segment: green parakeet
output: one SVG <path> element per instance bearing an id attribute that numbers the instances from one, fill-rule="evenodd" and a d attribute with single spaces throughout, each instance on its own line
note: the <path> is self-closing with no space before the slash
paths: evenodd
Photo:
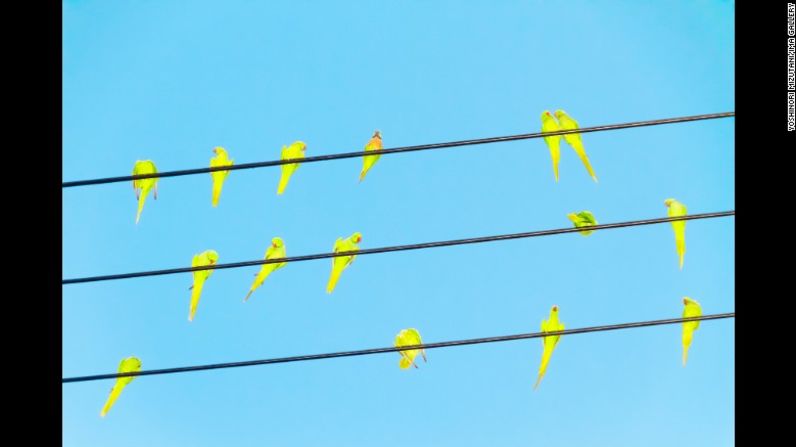
<path id="1" fill-rule="evenodd" d="M 213 184 L 212 187 L 212 206 L 217 207 L 223 184 L 230 172 L 230 171 L 224 171 L 214 171 L 210 172 Z M 222 147 L 218 146 L 213 149 L 213 151 L 216 155 L 210 159 L 210 167 L 232 166 L 234 164 L 234 160 L 230 159 L 226 150 Z"/>
<path id="2" fill-rule="evenodd" d="M 138 205 L 136 217 L 136 224 L 139 222 L 141 213 L 143 209 L 146 198 L 150 190 L 153 190 L 153 195 L 154 199 L 157 199 L 157 185 L 158 177 L 145 179 L 133 180 L 133 187 L 138 201 Z M 150 160 L 137 160 L 134 166 L 132 175 L 156 174 L 157 170 L 155 164 Z"/>
<path id="3" fill-rule="evenodd" d="M 346 256 L 332 257 L 332 271 L 327 286 L 326 291 L 331 294 L 334 289 L 342 271 L 352 263 L 356 257 L 356 255 L 350 255 Z M 336 253 L 360 250 L 357 244 L 361 241 L 362 237 L 361 233 L 356 232 L 346 239 L 338 238 L 335 243 L 333 250 Z"/>
<path id="4" fill-rule="evenodd" d="M 566 215 L 573 223 L 576 228 L 586 227 L 593 226 L 598 224 L 593 214 L 589 211 L 584 210 L 578 213 L 570 213 Z M 593 230 L 586 230 L 578 232 L 583 236 L 587 236 L 593 233 Z"/>
<path id="5" fill-rule="evenodd" d="M 552 160 L 555 179 L 557 183 L 559 179 L 559 172 L 558 168 L 560 160 L 560 146 L 561 134 L 543 138 L 549 148 Z M 556 120 L 548 110 L 546 110 L 541 114 L 542 128 L 542 132 L 552 132 L 560 130 L 559 125 Z"/>
<path id="6" fill-rule="evenodd" d="M 109 396 L 101 411 L 100 416 L 105 417 L 107 413 L 111 408 L 120 395 L 124 388 L 136 378 L 135 376 L 130 376 L 128 377 L 121 377 L 117 378 L 115 383 L 112 388 Z M 122 360 L 119 365 L 118 373 L 136 372 L 141 370 L 142 363 L 141 360 L 136 357 L 129 357 Z"/>
<path id="7" fill-rule="evenodd" d="M 301 141 L 295 141 L 289 146 L 282 146 L 281 157 L 282 160 L 293 159 L 303 159 L 306 147 L 305 143 Z M 281 165 L 281 175 L 278 187 L 277 194 L 280 195 L 284 192 L 290 178 L 299 166 L 299 163 L 290 163 Z"/>
<path id="8" fill-rule="evenodd" d="M 564 139 L 575 151 L 587 170 L 589 174 L 596 183 L 598 181 L 587 156 L 579 133 L 561 135 L 565 138 Z M 579 127 L 578 123 L 564 111 L 558 108 L 555 113 L 555 115 L 559 121 L 560 126 L 562 130 L 578 129 Z"/>
<path id="9" fill-rule="evenodd" d="M 363 156 L 363 167 L 360 174 L 359 181 L 361 182 L 365 177 L 368 171 L 373 167 L 380 157 L 382 155 L 379 154 L 375 155 Z M 373 135 L 364 148 L 365 151 L 379 151 L 383 148 L 382 143 L 382 139 L 380 131 L 376 130 Z"/>
<path id="10" fill-rule="evenodd" d="M 286 266 L 287 262 L 263 264 L 254 281 L 249 291 L 244 300 L 245 303 L 254 291 L 262 285 L 265 280 L 271 273 L 280 268 Z M 277 259 L 286 257 L 286 248 L 282 239 L 278 237 L 273 237 L 271 245 L 267 248 L 264 259 Z"/>
<path id="11" fill-rule="evenodd" d="M 188 321 L 193 321 L 195 313 L 197 309 L 204 283 L 211 275 L 214 269 L 209 269 L 207 270 L 203 270 L 193 271 L 193 284 L 190 288 L 192 290 Z M 192 260 L 192 267 L 208 266 L 217 264 L 218 258 L 218 253 L 213 250 L 208 250 L 194 256 Z"/>
<path id="12" fill-rule="evenodd" d="M 533 389 L 536 389 L 540 383 L 546 371 L 548 363 L 557 344 L 560 338 L 560 334 L 555 336 L 547 336 L 543 337 L 543 353 L 541 362 L 538 373 L 538 377 Z M 549 318 L 541 323 L 541 332 L 563 331 L 566 327 L 559 321 L 558 314 L 559 308 L 555 304 L 551 309 Z"/>
<path id="13" fill-rule="evenodd" d="M 684 262 L 684 257 L 686 249 L 685 244 L 685 238 L 686 220 L 680 220 L 671 222 L 675 234 L 676 250 L 679 257 L 679 266 L 681 270 Z M 685 205 L 672 198 L 664 200 L 664 203 L 668 209 L 668 217 L 679 217 L 687 215 L 687 209 Z"/>
<path id="14" fill-rule="evenodd" d="M 394 345 L 396 347 L 419 345 L 423 344 L 420 334 L 416 329 L 412 328 L 402 330 L 396 335 Z M 414 361 L 419 352 L 425 363 L 427 361 L 424 349 L 413 349 L 411 350 L 398 351 L 401 356 L 399 363 L 399 367 L 402 369 L 406 369 L 412 366 L 418 368 Z"/>
<path id="15" fill-rule="evenodd" d="M 683 366 L 686 366 L 688 351 L 692 341 L 694 331 L 698 329 L 700 321 L 690 321 L 688 322 L 683 322 L 683 332 L 682 336 L 683 352 L 682 358 Z M 700 304 L 696 301 L 691 299 L 688 297 L 683 297 L 684 308 L 682 318 L 688 318 L 701 316 L 702 312 Z"/>

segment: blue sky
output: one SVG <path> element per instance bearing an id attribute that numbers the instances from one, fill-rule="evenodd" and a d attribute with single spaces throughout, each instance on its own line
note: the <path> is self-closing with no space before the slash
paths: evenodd
<path id="1" fill-rule="evenodd" d="M 129 174 L 136 159 L 153 159 L 161 171 L 206 166 L 216 145 L 224 146 L 238 163 L 276 159 L 283 144 L 305 140 L 308 155 L 360 150 L 377 128 L 389 147 L 539 131 L 542 110 L 564 108 L 584 126 L 734 110 L 734 5 L 728 1 L 667 2 L 543 1 L 338 2 L 278 1 L 63 2 L 63 179 L 69 180 Z M 398 370 L 398 354 L 137 378 L 124 392 L 105 420 L 98 417 L 112 380 L 63 385 L 63 444 L 131 446 L 217 445 L 386 446 L 566 445 L 661 446 L 729 445 L 734 442 L 734 321 L 704 322 L 695 337 L 686 369 L 681 366 L 680 325 L 563 337 L 539 390 L 532 390 L 542 350 L 539 339 L 428 351 L 429 361 L 416 370 Z M 684 294 L 700 301 L 705 313 L 734 311 L 734 218 L 688 222 L 685 268 L 679 272 L 670 224 L 475 245 L 359 257 L 343 275 L 333 295 L 324 292 L 331 262 L 323 260 L 291 264 L 272 275 L 247 303 L 241 303 L 258 268 L 216 271 L 206 284 L 194 323 L 187 322 L 191 274 L 63 286 L 63 376 L 113 372 L 124 356 L 139 355 L 145 369 L 388 346 L 401 328 L 417 327 L 427 342 L 536 331 L 554 303 L 568 328 L 680 316 Z M 158 201 L 148 200 L 138 227 L 134 224 L 136 201 L 129 182 L 63 190 L 63 276 L 72 277 L 187 266 L 194 254 L 213 248 L 223 263 L 260 258 L 273 235 L 284 238 L 289 256 L 328 252 L 337 237 L 361 231 L 363 248 L 570 226 L 566 213 L 590 209 L 601 223 L 665 216 L 664 198 L 675 197 L 696 213 L 734 209 L 734 118 L 583 135 L 584 143 L 601 183 L 592 182 L 572 150 L 562 144 L 561 181 L 554 183 L 549 153 L 542 139 L 382 157 L 363 183 L 357 184 L 361 158 L 301 165 L 283 196 L 275 196 L 279 167 L 231 172 L 217 209 L 210 206 L 210 174 L 160 180 Z"/>

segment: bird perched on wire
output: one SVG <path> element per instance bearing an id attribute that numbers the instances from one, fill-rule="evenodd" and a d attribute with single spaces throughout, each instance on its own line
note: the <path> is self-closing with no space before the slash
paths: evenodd
<path id="1" fill-rule="evenodd" d="M 406 346 L 422 345 L 423 343 L 420 335 L 416 328 L 408 328 L 400 331 L 395 337 L 394 346 L 398 348 Z M 398 351 L 401 356 L 399 363 L 399 367 L 402 369 L 406 369 L 412 366 L 418 368 L 414 360 L 419 353 L 422 357 L 424 362 L 427 362 L 425 351 L 424 349 L 412 349 L 410 350 Z"/>
<path id="2" fill-rule="evenodd" d="M 305 156 L 306 144 L 301 141 L 295 141 L 289 146 L 283 146 L 281 153 L 281 160 L 298 159 L 303 159 Z M 278 187 L 277 194 L 281 195 L 284 191 L 290 179 L 290 178 L 299 166 L 299 163 L 290 163 L 281 165 L 281 175 Z"/>
<path id="3" fill-rule="evenodd" d="M 545 142 L 549 148 L 552 160 L 555 179 L 557 183 L 559 179 L 559 172 L 558 168 L 560 160 L 560 145 L 561 135 L 553 135 L 555 136 L 544 137 Z M 560 127 L 558 123 L 551 113 L 547 109 L 541 114 L 542 128 L 542 132 L 552 132 L 559 131 Z"/>
<path id="4" fill-rule="evenodd" d="M 549 361 L 556 346 L 560 339 L 560 335 L 556 335 L 554 336 L 547 336 L 543 337 L 543 353 L 541 363 L 539 368 L 537 380 L 534 386 L 535 390 L 540 383 L 546 371 Z M 549 332 L 562 331 L 565 329 L 564 324 L 559 321 L 558 313 L 559 309 L 557 305 L 553 305 L 548 319 L 541 322 L 541 331 L 545 333 Z"/>
<path id="5" fill-rule="evenodd" d="M 679 267 L 682 271 L 684 261 L 684 257 L 686 249 L 685 244 L 685 237 L 686 221 L 684 220 L 671 221 L 675 236 L 676 249 L 679 259 Z M 669 217 L 681 217 L 687 215 L 687 209 L 685 205 L 672 198 L 669 198 L 664 201 L 667 211 Z"/>
<path id="6" fill-rule="evenodd" d="M 356 255 L 348 255 L 346 256 L 338 256 L 332 258 L 332 271 L 326 289 L 327 293 L 331 294 L 335 287 L 343 270 L 347 268 L 352 263 L 356 257 Z M 355 232 L 349 237 L 345 239 L 341 237 L 336 240 L 333 249 L 334 253 L 354 251 L 358 251 L 359 249 L 358 243 L 360 243 L 362 239 L 361 233 Z"/>
<path id="7" fill-rule="evenodd" d="M 368 171 L 373 167 L 380 157 L 380 154 L 363 156 L 363 166 L 359 178 L 360 183 L 364 179 Z M 368 152 L 375 151 L 379 151 L 383 148 L 381 135 L 379 130 L 376 130 L 371 138 L 365 146 L 364 150 Z"/>
<path id="8" fill-rule="evenodd" d="M 213 269 L 193 271 L 193 285 L 188 289 L 192 289 L 188 321 L 193 321 L 198 305 L 203 287 L 206 280 L 211 276 Z M 192 267 L 199 267 L 215 265 L 218 260 L 218 253 L 213 250 L 207 250 L 194 256 L 192 260 Z"/>
<path id="9" fill-rule="evenodd" d="M 124 388 L 135 379 L 135 376 L 129 376 L 127 377 L 117 377 L 116 381 L 111 390 L 108 398 L 100 413 L 101 418 L 106 416 L 106 415 L 120 395 Z M 119 365 L 118 372 L 119 373 L 137 372 L 141 370 L 142 363 L 139 358 L 132 356 L 122 360 Z"/>
<path id="10" fill-rule="evenodd" d="M 278 263 L 263 264 L 254 281 L 249 291 L 244 300 L 245 303 L 254 291 L 261 286 L 267 277 L 276 270 L 285 266 L 286 266 L 287 262 L 282 262 Z M 279 237 L 274 237 L 265 254 L 264 259 L 277 259 L 286 257 L 286 248 L 283 240 Z"/>
<path id="11" fill-rule="evenodd" d="M 138 205 L 136 217 L 136 225 L 139 222 L 141 213 L 143 209 L 146 198 L 150 190 L 153 190 L 153 196 L 156 201 L 157 197 L 157 177 L 143 179 L 133 180 L 133 187 L 138 201 Z M 132 176 L 158 173 L 156 167 L 152 160 L 137 160 L 134 165 Z"/>
<path id="12" fill-rule="evenodd" d="M 686 366 L 688 351 L 692 342 L 694 332 L 699 328 L 700 321 L 689 321 L 687 322 L 683 322 L 682 331 L 682 339 L 683 349 L 682 360 L 683 366 Z M 688 297 L 684 297 L 683 300 L 684 308 L 682 318 L 687 318 L 698 317 L 702 315 L 701 305 L 695 300 L 691 299 Z"/>
<path id="13" fill-rule="evenodd" d="M 566 215 L 573 223 L 576 228 L 586 227 L 593 226 L 598 224 L 594 216 L 590 211 L 585 210 L 578 213 L 570 213 Z M 588 236 L 593 233 L 593 230 L 585 230 L 578 232 L 584 236 Z"/>
<path id="14" fill-rule="evenodd" d="M 582 142 L 580 133 L 571 133 L 562 135 L 565 141 L 573 148 L 594 181 L 597 182 L 597 178 L 591 165 Z M 561 130 L 572 130 L 580 128 L 576 120 L 568 115 L 564 110 L 559 109 L 555 111 L 555 115 L 558 119 Z"/>
<path id="15" fill-rule="evenodd" d="M 230 172 L 227 169 L 222 171 L 214 171 L 210 172 L 212 180 L 212 206 L 217 207 L 222 189 L 223 184 Z M 220 167 L 231 166 L 234 164 L 234 160 L 230 159 L 226 150 L 222 146 L 218 146 L 213 149 L 213 151 L 216 155 L 210 159 L 210 167 Z"/>

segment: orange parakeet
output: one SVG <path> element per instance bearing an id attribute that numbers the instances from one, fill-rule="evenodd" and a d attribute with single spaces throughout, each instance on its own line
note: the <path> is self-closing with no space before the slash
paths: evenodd
<path id="1" fill-rule="evenodd" d="M 382 155 L 379 154 L 375 155 L 363 156 L 363 167 L 360 174 L 359 181 L 361 182 L 365 177 L 368 171 L 373 167 L 380 157 Z M 376 130 L 373 135 L 364 148 L 365 151 L 380 151 L 383 147 L 380 131 Z"/>

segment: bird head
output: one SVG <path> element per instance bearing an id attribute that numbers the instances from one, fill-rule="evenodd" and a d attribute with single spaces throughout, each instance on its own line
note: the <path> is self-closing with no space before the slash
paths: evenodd
<path id="1" fill-rule="evenodd" d="M 670 207 L 675 200 L 676 199 L 670 198 L 669 198 L 665 200 L 664 203 L 666 207 Z"/>
<path id="2" fill-rule="evenodd" d="M 292 144 L 297 145 L 298 145 L 301 151 L 304 152 L 306 149 L 306 143 L 305 143 L 301 141 L 297 141 Z"/>
<path id="3" fill-rule="evenodd" d="M 377 138 L 382 139 L 381 134 L 379 130 L 375 130 L 372 138 Z"/>
<path id="4" fill-rule="evenodd" d="M 207 255 L 208 261 L 211 263 L 209 264 L 213 264 L 217 263 L 218 259 L 218 253 L 214 250 L 208 250 Z"/>
<path id="5" fill-rule="evenodd" d="M 578 214 L 574 213 L 568 213 L 567 216 L 573 223 L 577 223 L 580 219 Z"/>
<path id="6" fill-rule="evenodd" d="M 553 119 L 553 116 L 549 110 L 546 110 L 542 112 L 541 118 L 543 122 L 546 121 Z"/>
<path id="7" fill-rule="evenodd" d="M 284 245 L 283 240 L 279 237 L 274 237 L 272 240 L 272 246 L 275 248 L 279 248 L 283 246 Z"/>
<path id="8" fill-rule="evenodd" d="M 358 243 L 362 240 L 362 236 L 360 232 L 354 232 L 356 233 L 352 234 L 351 239 L 354 243 Z"/>
<path id="9" fill-rule="evenodd" d="M 559 119 L 563 116 L 567 115 L 565 111 L 561 109 L 557 109 L 555 112 L 555 116 Z"/>
<path id="10" fill-rule="evenodd" d="M 683 297 L 683 304 L 687 306 L 690 305 L 699 305 L 699 303 L 695 300 L 692 299 L 688 297 Z"/>
<path id="11" fill-rule="evenodd" d="M 557 313 L 559 309 L 557 305 L 553 305 L 551 309 L 551 314 L 555 314 Z"/>
<path id="12" fill-rule="evenodd" d="M 132 356 L 122 360 L 123 370 L 128 371 L 140 370 L 142 363 L 140 359 L 134 356 Z"/>

